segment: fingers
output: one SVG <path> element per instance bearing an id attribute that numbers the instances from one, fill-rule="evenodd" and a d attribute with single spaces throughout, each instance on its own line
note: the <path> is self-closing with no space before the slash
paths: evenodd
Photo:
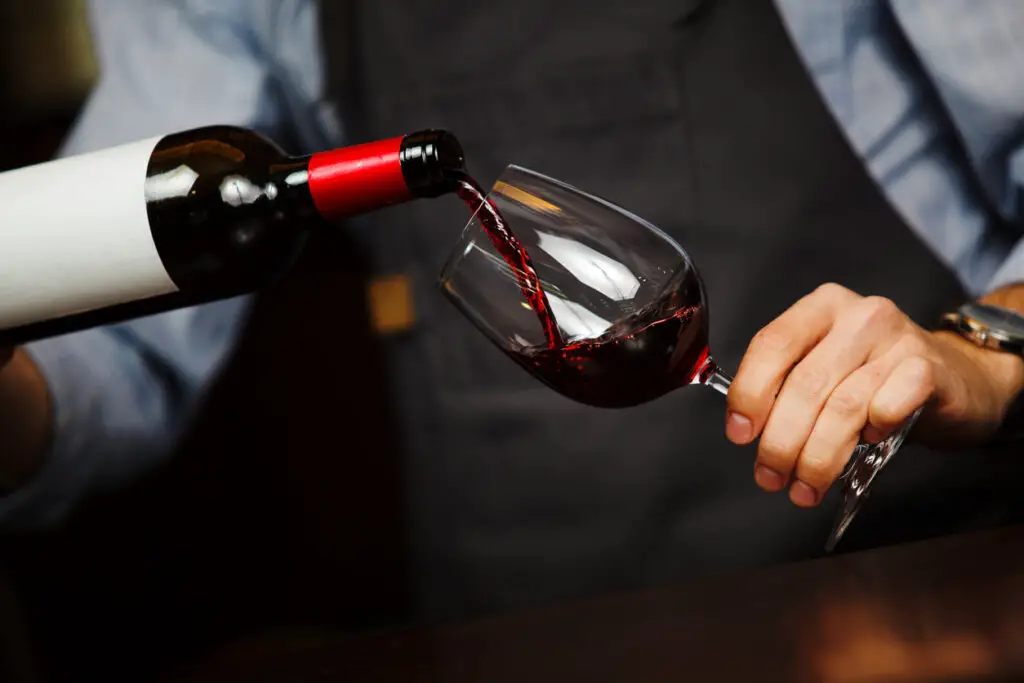
<path id="1" fill-rule="evenodd" d="M 791 371 L 777 397 L 766 422 L 758 449 L 758 465 L 780 474 L 780 478 L 789 479 L 801 453 L 825 406 L 838 386 L 875 354 L 886 349 L 887 342 L 902 323 L 902 315 L 894 305 L 868 298 L 859 300 L 848 308 L 848 312 L 837 319 L 828 335 Z M 801 497 L 810 501 L 814 490 L 806 490 Z M 866 418 L 868 393 L 863 404 Z M 839 401 L 850 398 L 840 392 Z M 856 432 L 865 424 L 862 420 Z"/>
<path id="2" fill-rule="evenodd" d="M 880 360 L 865 365 L 848 376 L 830 395 L 796 461 L 793 476 L 794 481 L 790 491 L 790 500 L 802 507 L 810 507 L 817 504 L 834 481 L 838 478 L 857 444 L 862 430 L 868 418 L 873 397 L 891 374 L 891 364 Z"/>
<path id="3" fill-rule="evenodd" d="M 936 373 L 924 335 L 891 301 L 877 297 L 861 297 L 836 285 L 822 287 L 800 301 L 760 332 L 747 350 L 729 394 L 728 438 L 742 445 L 760 437 L 754 478 L 765 490 L 778 491 L 790 485 L 790 499 L 799 506 L 815 506 L 841 472 L 864 434 L 881 439 L 904 421 L 935 393 Z"/>
<path id="4" fill-rule="evenodd" d="M 904 355 L 904 349 L 897 349 L 879 359 L 861 367 L 844 380 L 830 395 L 796 461 L 789 498 L 798 506 L 809 507 L 816 505 L 839 475 L 866 429 L 875 430 L 878 436 L 875 441 L 881 440 L 909 418 L 913 412 L 927 401 L 934 391 L 934 366 L 922 356 Z"/>
<path id="5" fill-rule="evenodd" d="M 740 445 L 752 442 L 762 430 L 785 378 L 793 366 L 803 358 L 831 329 L 837 312 L 844 305 L 858 298 L 856 294 L 837 285 L 824 285 L 800 300 L 758 333 L 751 342 L 743 358 L 727 397 L 728 407 L 726 433 L 730 440 Z"/>

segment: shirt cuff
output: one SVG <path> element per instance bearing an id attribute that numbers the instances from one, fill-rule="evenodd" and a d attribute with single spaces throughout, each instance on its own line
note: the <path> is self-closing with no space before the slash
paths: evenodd
<path id="1" fill-rule="evenodd" d="M 1009 255 L 1001 264 L 993 277 L 984 289 L 986 293 L 1014 284 L 1024 284 L 1024 240 L 1020 240 L 1014 247 Z"/>

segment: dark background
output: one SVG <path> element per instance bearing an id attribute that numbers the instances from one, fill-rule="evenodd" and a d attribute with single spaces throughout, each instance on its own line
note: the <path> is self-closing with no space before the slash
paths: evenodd
<path id="1" fill-rule="evenodd" d="M 0 536 L 0 681 L 7 683 L 58 683 L 64 681 L 142 682 L 159 679 L 207 657 L 370 629 L 403 620 L 406 608 L 399 454 L 393 442 L 378 339 L 368 332 L 364 273 L 358 252 L 339 234 L 323 236 L 289 278 L 261 296 L 236 356 L 219 381 L 199 421 L 170 464 L 124 493 L 92 502 L 60 529 L 20 537 Z M 54 154 L 97 75 L 81 0 L 5 0 L 0 6 L 0 170 L 47 160 Z"/>

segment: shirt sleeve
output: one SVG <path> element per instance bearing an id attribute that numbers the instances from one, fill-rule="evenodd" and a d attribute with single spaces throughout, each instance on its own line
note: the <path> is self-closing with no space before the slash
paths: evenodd
<path id="1" fill-rule="evenodd" d="M 1007 257 L 1000 266 L 993 278 L 988 284 L 985 291 L 992 291 L 1009 285 L 1024 284 L 1024 239 L 1018 239 Z M 1014 198 L 1015 209 L 1019 210 L 1019 205 L 1024 199 L 1024 146 L 1016 146 L 1012 154 L 1009 158 L 1009 172 L 1008 179 L 1010 190 Z M 1017 222 L 1021 221 L 1018 216 Z"/>
<path id="2" fill-rule="evenodd" d="M 54 410 L 54 437 L 42 468 L 27 486 L 0 499 L 0 527 L 31 528 L 59 522 L 86 495 L 128 483 L 167 458 L 229 354 L 245 322 L 250 300 L 244 297 L 35 342 L 25 347 L 48 381 Z M 90 0 L 89 13 L 100 70 L 100 79 L 61 151 L 62 155 L 80 153 L 138 139 L 211 123 L 237 124 L 271 132 L 280 124 L 281 108 L 274 96 L 270 67 L 247 11 L 257 3 L 223 0 L 180 1 Z"/>
<path id="3" fill-rule="evenodd" d="M 989 218 L 983 239 L 988 253 L 998 256 L 987 270 L 989 277 L 978 282 L 977 293 L 988 292 L 1011 284 L 1024 283 L 1024 157 L 1024 40 L 1024 2 L 978 2 L 974 0 L 890 0 L 894 16 L 956 131 L 956 136 L 966 152 L 966 161 Z"/>
<path id="4" fill-rule="evenodd" d="M 1024 219 L 1020 204 L 1024 162 L 1020 153 L 1024 124 L 1024 3 L 969 0 L 880 0 L 876 2 L 807 3 L 800 0 L 775 0 L 809 71 L 842 130 L 889 201 L 923 243 L 957 275 L 969 293 L 978 295 L 1012 282 L 1024 280 Z"/>

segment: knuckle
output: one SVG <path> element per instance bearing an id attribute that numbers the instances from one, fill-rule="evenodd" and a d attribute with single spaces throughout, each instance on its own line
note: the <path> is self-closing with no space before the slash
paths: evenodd
<path id="1" fill-rule="evenodd" d="M 781 325 L 777 324 L 773 324 L 765 327 L 758 331 L 753 338 L 750 345 L 750 351 L 757 353 L 765 352 L 774 353 L 783 352 L 787 350 L 793 342 L 793 335 Z"/>
<path id="2" fill-rule="evenodd" d="M 919 356 L 911 356 L 903 361 L 905 366 L 909 381 L 913 382 L 919 386 L 931 392 L 934 388 L 936 384 L 935 367 L 930 361 L 923 357 Z"/>
<path id="3" fill-rule="evenodd" d="M 763 435 L 759 443 L 758 452 L 758 460 L 776 471 L 784 474 L 792 469 L 797 454 L 783 441 L 769 435 Z"/>
<path id="4" fill-rule="evenodd" d="M 847 299 L 855 295 L 851 290 L 839 284 L 832 282 L 828 282 L 820 285 L 813 292 L 814 295 L 824 297 L 830 300 L 838 300 Z"/>
<path id="5" fill-rule="evenodd" d="M 819 365 L 805 362 L 798 365 L 791 373 L 786 383 L 789 388 L 806 397 L 820 397 L 829 383 L 830 374 L 827 368 Z"/>
<path id="6" fill-rule="evenodd" d="M 796 474 L 799 479 L 817 488 L 822 488 L 833 480 L 833 473 L 836 468 L 834 454 L 821 453 L 817 454 L 804 453 L 800 457 L 796 470 Z"/>
<path id="7" fill-rule="evenodd" d="M 920 358 L 923 362 L 929 351 L 929 346 L 920 334 L 907 333 L 902 336 L 898 343 L 899 349 L 908 359 L 915 357 Z"/>
<path id="8" fill-rule="evenodd" d="M 869 420 L 873 423 L 880 421 L 885 424 L 893 422 L 898 408 L 893 405 L 893 401 L 890 397 L 892 393 L 884 388 L 873 396 L 869 408 Z"/>
<path id="9" fill-rule="evenodd" d="M 885 297 L 877 296 L 870 296 L 863 299 L 859 304 L 862 312 L 868 322 L 875 322 L 883 324 L 891 324 L 902 320 L 903 316 L 902 312 L 896 304 L 892 300 Z"/>
<path id="10" fill-rule="evenodd" d="M 741 382 L 742 376 L 738 375 L 736 379 L 729 388 L 726 397 L 726 406 L 731 411 L 746 415 L 743 408 L 751 404 L 754 399 L 754 395 L 747 387 L 746 382 Z"/>
<path id="11" fill-rule="evenodd" d="M 882 425 L 894 425 L 901 421 L 902 417 L 899 410 L 891 402 L 885 402 L 880 404 L 876 403 L 871 406 L 871 419 L 872 423 L 879 423 Z"/>
<path id="12" fill-rule="evenodd" d="M 827 409 L 845 420 L 865 415 L 867 411 L 868 403 L 868 398 L 858 391 L 847 387 L 840 386 L 832 394 L 826 404 Z"/>

